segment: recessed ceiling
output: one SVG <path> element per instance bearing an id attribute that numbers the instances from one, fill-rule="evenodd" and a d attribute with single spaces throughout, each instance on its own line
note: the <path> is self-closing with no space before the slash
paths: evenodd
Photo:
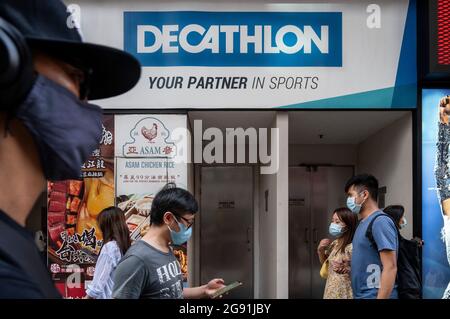
<path id="1" fill-rule="evenodd" d="M 330 111 L 326 110 L 316 111 L 289 111 L 289 144 L 359 144 L 370 136 L 404 116 L 411 113 L 408 111 Z M 194 124 L 194 120 L 202 120 L 202 124 L 203 130 L 209 127 L 215 127 L 220 129 L 224 132 L 226 128 L 236 128 L 241 127 L 245 129 L 250 127 L 259 128 L 270 128 L 275 118 L 275 111 L 192 111 L 188 112 L 191 127 L 193 130 Z M 322 138 L 318 137 L 322 134 Z"/>
<path id="2" fill-rule="evenodd" d="M 215 127 L 225 131 L 226 128 L 237 128 L 241 127 L 245 129 L 250 127 L 259 128 L 270 128 L 272 125 L 275 118 L 275 111 L 192 111 L 188 113 L 191 127 L 193 130 L 194 120 L 202 120 L 203 129 L 210 127 Z"/>
<path id="3" fill-rule="evenodd" d="M 410 113 L 409 111 L 293 111 L 289 113 L 289 144 L 359 144 L 370 136 L 404 116 Z"/>

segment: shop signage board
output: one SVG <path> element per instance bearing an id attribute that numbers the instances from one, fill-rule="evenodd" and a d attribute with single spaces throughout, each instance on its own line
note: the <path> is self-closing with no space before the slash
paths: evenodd
<path id="1" fill-rule="evenodd" d="M 187 115 L 116 115 L 115 122 L 117 131 L 115 148 L 116 164 L 116 190 L 118 201 L 117 205 L 126 211 L 127 220 L 132 219 L 129 225 L 133 240 L 140 239 L 143 226 L 148 225 L 148 219 L 152 200 L 157 192 L 170 182 L 180 187 L 187 188 L 187 140 L 174 140 L 174 131 L 187 128 Z M 138 214 L 142 217 L 132 217 Z M 179 156 L 184 152 L 184 156 Z"/>
<path id="2" fill-rule="evenodd" d="M 142 76 L 136 87 L 122 96 L 99 101 L 104 108 L 187 108 L 191 109 L 212 108 L 228 109 L 275 108 L 416 108 L 416 1 L 400 0 L 396 1 L 382 0 L 376 2 L 364 1 L 338 1 L 328 2 L 300 1 L 294 4 L 280 4 L 263 1 L 259 3 L 241 3 L 238 8 L 224 0 L 212 3 L 155 2 L 129 1 L 106 6 L 81 0 L 82 28 L 89 31 L 85 33 L 85 40 L 115 46 L 133 54 L 142 64 Z M 110 26 L 106 35 L 104 29 L 97 27 L 99 23 Z"/>
<path id="3" fill-rule="evenodd" d="M 178 187 L 187 188 L 187 139 L 179 139 L 174 135 L 177 130 L 187 130 L 187 115 L 149 115 L 141 114 L 139 115 L 116 115 L 115 119 L 116 133 L 115 151 L 116 161 L 116 184 L 117 206 L 124 210 L 127 224 L 130 230 L 132 241 L 138 240 L 146 233 L 150 220 L 150 209 L 154 196 L 168 183 L 175 183 Z M 186 245 L 175 248 L 175 254 L 179 259 L 185 280 L 187 279 L 187 254 Z"/>

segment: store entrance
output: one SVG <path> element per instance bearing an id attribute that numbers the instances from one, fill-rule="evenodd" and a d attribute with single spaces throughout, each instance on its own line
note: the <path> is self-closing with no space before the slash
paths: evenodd
<path id="1" fill-rule="evenodd" d="M 323 298 L 326 281 L 320 277 L 320 265 L 317 250 L 320 240 L 326 238 L 334 240 L 328 230 L 334 211 L 338 208 L 346 206 L 345 184 L 355 174 L 365 173 L 374 175 L 378 179 L 379 185 L 378 207 L 383 208 L 389 205 L 404 205 L 407 220 L 412 220 L 412 135 L 412 115 L 407 111 L 322 111 L 289 111 L 289 298 L 316 299 Z M 402 230 L 404 238 L 411 238 L 413 230 L 408 227 Z"/>
<path id="2" fill-rule="evenodd" d="M 335 208 L 345 206 L 345 197 L 343 192 L 337 192 L 354 173 L 354 168 L 350 166 L 309 166 L 289 167 L 289 294 L 290 298 L 309 299 L 320 299 L 323 294 L 325 282 L 319 275 L 321 265 L 317 257 L 317 246 L 320 239 L 328 237 L 328 227 L 332 212 Z"/>

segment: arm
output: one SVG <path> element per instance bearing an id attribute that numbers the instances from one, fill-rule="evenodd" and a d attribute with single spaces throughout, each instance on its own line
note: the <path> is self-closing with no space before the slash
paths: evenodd
<path id="1" fill-rule="evenodd" d="M 380 276 L 379 282 L 380 284 L 377 297 L 379 299 L 389 298 L 395 285 L 397 270 L 398 233 L 398 231 L 392 220 L 387 217 L 381 217 L 374 221 L 373 228 L 372 226 L 373 237 L 377 246 L 380 258 L 382 270 Z"/>
<path id="2" fill-rule="evenodd" d="M 110 277 L 113 270 L 113 257 L 109 255 L 109 250 L 103 249 L 97 261 L 93 280 L 88 286 L 86 290 L 86 295 L 87 293 L 86 299 L 98 299 L 102 297 L 101 295 L 107 282 Z"/>
<path id="3" fill-rule="evenodd" d="M 352 248 L 352 244 L 348 244 L 345 249 L 345 253 L 343 254 L 342 261 L 340 262 L 336 262 L 332 263 L 333 269 L 336 273 L 341 274 L 346 274 L 350 273 L 351 269 L 351 262 Z"/>
<path id="4" fill-rule="evenodd" d="M 328 257 L 325 252 L 326 248 L 331 244 L 331 240 L 326 238 L 321 240 L 318 246 L 317 252 L 319 259 L 320 263 L 323 264 L 327 258 Z"/>
<path id="5" fill-rule="evenodd" d="M 380 283 L 380 287 L 378 291 L 377 299 L 389 299 L 393 289 L 395 283 L 397 272 L 397 260 L 396 251 L 384 250 L 380 252 L 380 257 L 383 269 L 382 268 Z"/>
<path id="6" fill-rule="evenodd" d="M 190 288 L 184 288 L 183 291 L 184 298 L 189 299 L 198 299 L 207 298 L 206 293 L 206 285 L 204 285 L 202 286 Z"/>
<path id="7" fill-rule="evenodd" d="M 188 299 L 192 299 L 211 298 L 214 293 L 219 289 L 225 286 L 224 283 L 223 279 L 213 279 L 207 284 L 202 286 L 190 288 L 184 288 L 183 291 L 184 298 Z"/>

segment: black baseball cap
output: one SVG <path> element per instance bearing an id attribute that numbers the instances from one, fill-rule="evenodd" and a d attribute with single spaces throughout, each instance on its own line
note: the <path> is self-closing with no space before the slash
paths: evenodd
<path id="1" fill-rule="evenodd" d="M 65 5 L 60 0 L 0 0 L 0 17 L 10 23 L 22 34 L 30 48 L 38 49 L 52 56 L 77 67 L 91 70 L 88 99 L 92 100 L 111 97 L 127 92 L 136 84 L 140 77 L 141 68 L 139 62 L 131 55 L 118 49 L 96 44 L 83 42 L 78 29 L 71 23 L 72 19 Z"/>

